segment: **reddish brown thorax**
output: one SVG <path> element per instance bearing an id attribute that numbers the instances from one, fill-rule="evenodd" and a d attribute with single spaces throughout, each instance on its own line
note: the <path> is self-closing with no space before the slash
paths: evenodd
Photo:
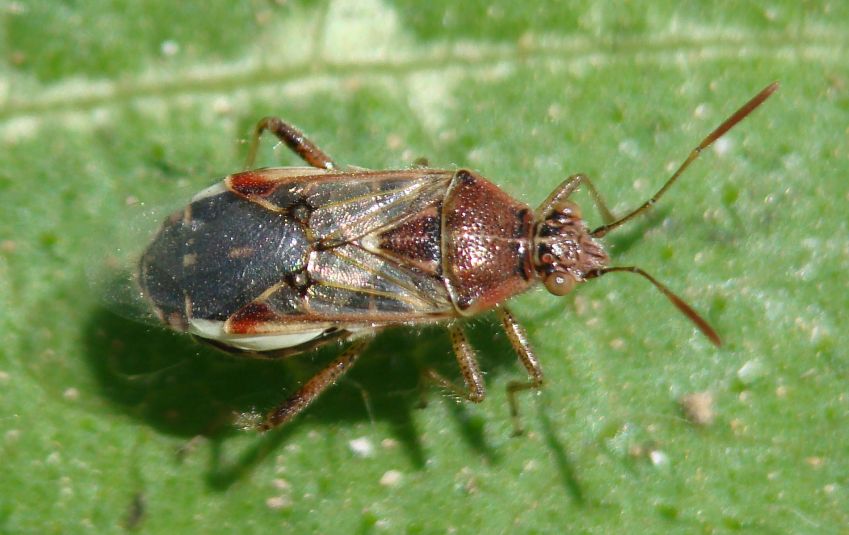
<path id="1" fill-rule="evenodd" d="M 447 190 L 443 210 L 443 275 L 455 308 L 463 315 L 472 315 L 495 306 L 504 300 L 525 290 L 539 278 L 554 295 L 565 295 L 576 283 L 584 281 L 587 273 L 606 266 L 609 258 L 602 247 L 591 235 L 576 204 L 569 201 L 555 203 L 537 219 L 529 206 L 515 200 L 489 181 L 465 169 L 456 173 Z"/>
<path id="2" fill-rule="evenodd" d="M 443 261 L 444 277 L 455 307 L 461 315 L 471 315 L 495 306 L 507 298 L 526 290 L 535 278 L 530 256 L 534 212 L 526 205 L 513 199 L 495 185 L 467 170 L 458 170 L 446 192 L 443 210 Z"/>

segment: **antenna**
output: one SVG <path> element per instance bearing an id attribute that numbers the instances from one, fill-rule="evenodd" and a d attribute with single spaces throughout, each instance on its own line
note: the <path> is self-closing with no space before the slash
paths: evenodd
<path id="1" fill-rule="evenodd" d="M 604 236 L 610 231 L 622 225 L 651 208 L 679 177 L 700 155 L 703 150 L 707 148 L 723 135 L 746 117 L 759 106 L 779 88 L 779 82 L 773 82 L 762 90 L 745 104 L 701 141 L 698 145 L 664 184 L 652 197 L 640 206 L 626 215 L 614 221 L 605 224 L 595 229 L 590 233 L 592 237 L 599 238 Z"/>
<path id="2" fill-rule="evenodd" d="M 629 272 L 642 276 L 648 280 L 662 293 L 666 296 L 673 305 L 695 324 L 698 329 L 717 347 L 722 345 L 721 339 L 714 329 L 691 307 L 682 299 L 668 288 L 646 272 L 640 268 L 633 266 L 622 266 L 620 267 L 610 267 L 595 269 L 585 274 L 585 279 L 596 278 L 611 272 Z"/>

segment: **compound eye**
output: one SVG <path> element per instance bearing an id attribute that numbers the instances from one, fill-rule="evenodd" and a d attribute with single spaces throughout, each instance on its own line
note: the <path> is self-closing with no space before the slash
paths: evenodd
<path id="1" fill-rule="evenodd" d="M 555 271 L 544 278 L 543 283 L 548 291 L 553 294 L 558 296 L 562 296 L 570 292 L 574 287 L 577 281 L 567 273 Z"/>

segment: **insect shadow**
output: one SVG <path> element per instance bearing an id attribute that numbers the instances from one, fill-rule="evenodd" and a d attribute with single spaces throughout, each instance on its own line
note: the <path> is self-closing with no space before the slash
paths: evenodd
<path id="1" fill-rule="evenodd" d="M 488 441 L 483 418 L 467 403 L 461 403 L 423 379 L 424 369 L 431 368 L 461 383 L 448 338 L 440 327 L 390 329 L 378 335 L 350 375 L 318 400 L 292 425 L 257 436 L 257 442 L 225 466 L 220 457 L 225 441 L 241 432 L 235 424 L 235 415 L 271 407 L 339 353 L 335 346 L 285 359 L 269 360 L 235 357 L 214 350 L 181 335 L 126 319 L 99 307 L 90 316 L 85 334 L 88 363 L 99 385 L 101 394 L 127 415 L 142 421 L 160 432 L 188 439 L 201 436 L 211 441 L 212 454 L 209 481 L 212 487 L 225 488 L 245 476 L 255 465 L 277 449 L 300 423 L 334 425 L 343 422 L 387 422 L 391 434 L 402 446 L 413 466 L 424 468 L 426 456 L 414 414 L 426 399 L 431 409 L 445 415 L 438 405 L 443 399 L 448 405 L 450 418 L 467 446 L 491 462 L 498 462 L 498 454 Z M 483 370 L 490 376 L 520 374 L 513 351 L 491 317 L 471 321 L 470 337 L 482 357 Z M 504 400 L 491 386 L 489 404 Z M 503 433 L 510 423 L 505 402 L 503 413 Z"/>

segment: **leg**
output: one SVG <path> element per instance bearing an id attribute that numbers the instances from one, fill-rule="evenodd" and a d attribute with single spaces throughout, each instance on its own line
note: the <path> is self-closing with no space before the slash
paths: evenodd
<path id="1" fill-rule="evenodd" d="M 313 402 L 321 394 L 351 368 L 368 344 L 369 340 L 357 340 L 350 345 L 336 360 L 316 374 L 293 395 L 266 415 L 265 421 L 258 426 L 262 432 L 290 421 Z"/>
<path id="2" fill-rule="evenodd" d="M 525 331 L 506 307 L 499 307 L 497 311 L 509 340 L 529 375 L 529 382 L 511 381 L 507 386 L 507 393 L 510 406 L 510 411 L 514 426 L 514 435 L 520 435 L 522 431 L 516 398 L 516 394 L 521 391 L 541 388 L 544 380 L 543 373 L 539 362 L 530 345 Z"/>
<path id="3" fill-rule="evenodd" d="M 428 378 L 460 397 L 476 403 L 483 401 L 486 395 L 484 379 L 475 355 L 475 351 L 467 339 L 461 327 L 451 324 L 448 329 L 452 344 L 465 384 L 465 389 L 461 388 L 432 369 L 427 370 Z"/>
<path id="4" fill-rule="evenodd" d="M 314 167 L 330 170 L 336 167 L 332 159 L 312 142 L 300 131 L 277 117 L 267 117 L 260 120 L 254 129 L 245 167 L 250 170 L 253 166 L 260 139 L 263 132 L 267 130 L 273 134 L 308 164 Z"/>
<path id="5" fill-rule="evenodd" d="M 586 184 L 594 203 L 600 214 L 605 224 L 615 221 L 615 216 L 611 213 L 603 199 L 588 176 L 581 174 L 577 174 L 569 177 L 559 186 L 555 189 L 536 211 L 537 215 L 540 216 L 546 212 L 556 203 L 569 197 L 581 184 Z"/>

